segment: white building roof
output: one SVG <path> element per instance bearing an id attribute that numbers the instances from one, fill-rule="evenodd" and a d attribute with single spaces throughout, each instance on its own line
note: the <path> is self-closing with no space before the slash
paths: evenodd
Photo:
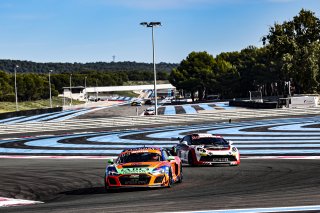
<path id="1" fill-rule="evenodd" d="M 153 84 L 151 85 L 144 85 L 126 86 L 117 86 L 99 87 L 87 87 L 86 90 L 87 93 L 94 92 L 102 92 L 121 91 L 131 91 L 148 90 L 152 90 L 154 89 L 154 85 Z M 157 84 L 156 86 L 157 90 L 160 89 L 175 89 L 175 87 L 173 85 L 169 84 Z"/>

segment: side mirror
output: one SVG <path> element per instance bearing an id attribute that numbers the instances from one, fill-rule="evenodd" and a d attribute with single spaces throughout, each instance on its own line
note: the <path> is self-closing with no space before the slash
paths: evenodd
<path id="1" fill-rule="evenodd" d="M 228 141 L 229 145 L 232 145 L 233 143 L 233 141 Z"/>
<path id="2" fill-rule="evenodd" d="M 175 157 L 173 156 L 169 156 L 167 160 L 170 161 L 175 160 Z"/>
<path id="3" fill-rule="evenodd" d="M 182 145 L 186 145 L 187 146 L 188 145 L 187 141 L 182 141 L 181 143 Z"/>
<path id="4" fill-rule="evenodd" d="M 176 139 L 180 141 L 182 139 L 179 137 Z"/>
<path id="5" fill-rule="evenodd" d="M 113 159 L 108 159 L 107 163 L 108 161 L 108 165 L 109 164 L 113 165 L 114 163 Z"/>

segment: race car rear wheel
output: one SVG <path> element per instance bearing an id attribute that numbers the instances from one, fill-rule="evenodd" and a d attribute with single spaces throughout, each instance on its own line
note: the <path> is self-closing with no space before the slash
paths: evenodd
<path id="1" fill-rule="evenodd" d="M 177 182 L 178 183 L 182 183 L 183 179 L 183 173 L 182 168 L 182 164 L 180 164 L 180 173 L 179 178 Z"/>

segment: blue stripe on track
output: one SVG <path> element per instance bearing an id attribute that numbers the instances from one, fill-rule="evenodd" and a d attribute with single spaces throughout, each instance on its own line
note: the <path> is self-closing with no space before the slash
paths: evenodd
<path id="1" fill-rule="evenodd" d="M 213 110 L 216 109 L 212 107 L 207 104 L 199 104 L 199 106 L 205 110 Z"/>
<path id="2" fill-rule="evenodd" d="M 172 115 L 176 114 L 176 111 L 174 106 L 166 106 L 164 112 L 165 115 Z"/>
<path id="3" fill-rule="evenodd" d="M 190 105 L 182 105 L 183 109 L 185 110 L 186 114 L 195 114 L 198 112 Z"/>
<path id="4" fill-rule="evenodd" d="M 20 116 L 18 117 L 14 117 L 0 120 L 0 123 L 6 123 L 10 121 L 17 120 L 25 117 L 27 116 Z"/>
<path id="5" fill-rule="evenodd" d="M 227 102 L 216 102 L 218 103 L 213 103 L 218 107 L 220 107 L 226 109 L 236 109 L 236 107 L 229 106 L 229 103 Z"/>
<path id="6" fill-rule="evenodd" d="M 41 115 L 37 115 L 26 117 L 16 120 L 11 121 L 6 123 L 7 124 L 11 124 L 20 123 L 28 121 L 41 117 L 45 116 L 47 114 L 39 114 Z"/>
<path id="7" fill-rule="evenodd" d="M 57 113 L 53 113 L 48 116 L 34 120 L 33 121 L 33 122 L 46 121 L 59 117 L 61 117 L 74 113 L 79 111 L 76 110 L 64 110 L 66 111 L 62 111 Z"/>

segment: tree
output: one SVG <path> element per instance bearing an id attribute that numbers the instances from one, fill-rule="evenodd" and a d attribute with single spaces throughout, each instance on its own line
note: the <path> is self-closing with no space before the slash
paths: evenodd
<path id="1" fill-rule="evenodd" d="M 0 71 L 0 101 L 14 101 L 14 89 L 12 85 L 9 83 L 11 83 L 10 79 L 10 75 L 4 72 L 5 71 Z"/>
<path id="2" fill-rule="evenodd" d="M 294 84 L 298 93 L 315 93 L 319 87 L 319 54 L 320 48 L 319 44 L 320 36 L 320 21 L 313 12 L 302 9 L 297 16 L 294 17 L 293 20 L 280 24 L 276 24 L 269 29 L 269 34 L 263 37 L 263 42 L 268 49 L 271 62 L 271 69 L 278 71 L 279 82 L 292 81 Z"/>
<path id="3" fill-rule="evenodd" d="M 204 98 L 207 93 L 208 88 L 212 82 L 212 79 L 214 79 L 213 67 L 214 67 L 216 62 L 212 55 L 211 55 L 206 52 L 191 52 L 186 59 L 182 61 L 178 67 L 171 72 L 169 79 L 170 83 L 177 87 L 179 89 L 183 89 L 190 92 L 192 100 L 194 101 L 194 95 L 197 90 L 198 92 L 198 96 L 200 100 Z"/>

